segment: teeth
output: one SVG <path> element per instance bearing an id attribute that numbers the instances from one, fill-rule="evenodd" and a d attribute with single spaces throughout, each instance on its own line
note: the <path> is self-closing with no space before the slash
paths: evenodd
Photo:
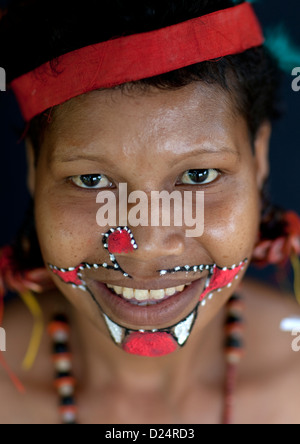
<path id="1" fill-rule="evenodd" d="M 169 288 L 164 291 L 166 291 L 166 295 L 169 296 L 173 296 L 176 292 L 176 288 Z"/>
<path id="2" fill-rule="evenodd" d="M 123 288 L 123 293 L 122 293 L 124 298 L 127 299 L 133 299 L 134 297 L 134 290 L 131 288 Z"/>
<path id="3" fill-rule="evenodd" d="M 136 290 L 138 289 L 134 290 L 134 296 L 136 300 L 141 301 L 147 301 L 149 298 L 149 294 L 148 290 Z"/>
<path id="4" fill-rule="evenodd" d="M 181 292 L 185 289 L 186 285 L 183 285 L 175 287 L 163 289 L 156 290 L 152 290 L 136 289 L 111 285 L 107 284 L 108 288 L 113 290 L 117 295 L 121 296 L 126 299 L 133 303 L 142 303 L 138 305 L 141 305 L 146 302 L 145 306 L 148 303 L 155 303 L 155 301 L 159 301 L 176 294 Z"/>
<path id="5" fill-rule="evenodd" d="M 160 300 L 164 298 L 165 296 L 165 290 L 161 289 L 162 290 L 150 290 L 150 299 Z M 136 297 L 137 299 L 139 298 L 137 297 Z"/>

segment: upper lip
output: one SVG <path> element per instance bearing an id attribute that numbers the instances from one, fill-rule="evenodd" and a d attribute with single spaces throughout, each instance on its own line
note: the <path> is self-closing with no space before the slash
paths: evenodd
<path id="1" fill-rule="evenodd" d="M 147 280 L 129 279 L 127 278 L 126 280 L 122 279 L 113 281 L 114 280 L 108 280 L 98 279 L 97 276 L 87 275 L 86 278 L 95 281 L 105 284 L 122 287 L 144 290 L 156 290 L 175 287 L 184 285 L 188 285 L 194 282 L 204 278 L 208 277 L 208 272 L 203 272 L 196 277 L 194 276 L 189 279 L 188 277 L 184 280 L 180 279 L 176 276 L 171 276 L 168 278 L 159 278 Z"/>

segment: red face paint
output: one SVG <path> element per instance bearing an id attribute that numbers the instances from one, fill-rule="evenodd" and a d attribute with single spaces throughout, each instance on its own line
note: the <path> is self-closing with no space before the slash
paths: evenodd
<path id="1" fill-rule="evenodd" d="M 172 335 L 166 332 L 131 332 L 127 337 L 123 345 L 122 346 L 123 350 L 130 354 L 147 357 L 159 357 L 167 355 L 176 351 L 179 347 L 177 342 L 172 336 Z"/>
<path id="2" fill-rule="evenodd" d="M 107 243 L 108 247 L 108 251 L 112 254 L 129 253 L 134 251 L 134 247 L 132 242 L 132 238 L 129 231 L 124 230 L 126 229 L 120 229 L 122 230 L 117 230 L 111 233 L 108 238 Z"/>
<path id="3" fill-rule="evenodd" d="M 210 293 L 223 288 L 231 284 L 234 279 L 239 273 L 246 263 L 244 261 L 243 263 L 233 269 L 229 269 L 231 268 L 225 270 L 221 268 L 217 267 L 215 267 L 214 272 L 211 278 L 209 286 L 205 289 L 200 298 L 200 302 L 204 300 L 206 296 Z"/>
<path id="4" fill-rule="evenodd" d="M 70 270 L 71 269 L 66 270 L 57 268 L 52 266 L 50 267 L 53 273 L 59 277 L 62 281 L 68 284 L 72 284 L 77 286 L 81 286 L 83 284 L 82 280 L 77 276 L 80 271 L 81 264 L 75 268 Z"/>
<path id="5" fill-rule="evenodd" d="M 199 302 L 194 311 L 187 318 L 176 325 L 156 331 L 141 331 L 129 330 L 115 323 L 111 320 L 103 313 L 108 328 L 116 344 L 129 354 L 146 357 L 158 357 L 165 356 L 177 350 L 185 344 L 192 330 L 201 303 L 202 306 L 207 295 L 221 290 L 232 285 L 233 280 L 238 278 L 239 274 L 246 264 L 247 259 L 237 266 L 235 265 L 231 268 L 213 266 L 207 286 L 199 298 Z M 128 228 L 119 228 L 115 230 L 111 230 L 105 235 L 103 240 L 104 246 L 111 254 L 111 260 L 114 261 L 113 253 L 130 252 L 137 248 L 132 234 Z M 101 265 L 91 265 L 84 263 L 75 268 L 63 269 L 49 265 L 53 273 L 66 283 L 87 291 L 93 295 L 82 279 L 81 272 L 85 269 L 97 268 Z M 102 264 L 103 267 L 108 268 L 108 264 Z"/>

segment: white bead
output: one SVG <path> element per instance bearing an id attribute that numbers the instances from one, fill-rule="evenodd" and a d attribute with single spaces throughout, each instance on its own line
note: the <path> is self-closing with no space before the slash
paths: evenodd
<path id="1" fill-rule="evenodd" d="M 67 342 L 69 338 L 69 334 L 66 332 L 62 330 L 54 333 L 53 337 L 54 341 L 61 343 L 65 343 Z"/>
<path id="2" fill-rule="evenodd" d="M 71 385 L 64 385 L 60 387 L 59 387 L 58 391 L 60 396 L 64 397 L 68 397 L 73 395 L 74 393 L 74 387 Z"/>
<path id="3" fill-rule="evenodd" d="M 69 412 L 63 413 L 62 418 L 64 423 L 71 423 L 75 422 L 76 418 L 76 414 L 73 412 L 67 411 Z"/>
<path id="4" fill-rule="evenodd" d="M 71 371 L 72 369 L 72 364 L 70 360 L 66 360 L 62 359 L 60 360 L 59 360 L 55 363 L 55 367 L 58 372 L 66 373 Z"/>

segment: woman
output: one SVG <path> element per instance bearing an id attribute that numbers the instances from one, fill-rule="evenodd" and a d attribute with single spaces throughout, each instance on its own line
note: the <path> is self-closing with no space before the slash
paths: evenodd
<path id="1" fill-rule="evenodd" d="M 284 263 L 290 258 L 296 264 L 300 232 L 298 216 L 272 208 L 266 199 L 265 184 L 269 174 L 268 154 L 272 120 L 276 115 L 277 67 L 263 43 L 263 34 L 250 4 L 227 1 L 177 1 L 162 5 L 156 1 L 129 5 L 122 2 L 87 2 L 85 6 L 72 2 L 44 4 L 24 2 L 7 12 L 1 23 L 1 37 L 11 42 L 10 51 L 2 50 L 1 57 L 27 126 L 28 184 L 35 205 L 13 249 L 4 247 L 1 258 L 2 281 L 6 288 L 17 290 L 38 320 L 24 366 L 32 364 L 41 322 L 40 308 L 32 293 L 41 294 L 37 297 L 53 343 L 53 367 L 49 354 L 50 338 L 44 334 L 33 366 L 29 372 L 19 368 L 30 335 L 31 321 L 21 302 L 14 301 L 6 305 L 3 325 L 7 335 L 7 361 L 27 389 L 21 396 L 2 371 L 0 382 L 5 403 L 0 406 L 1 423 L 56 423 L 60 419 L 55 406 L 59 397 L 61 420 L 65 423 L 233 423 L 296 423 L 300 422 L 298 378 L 300 366 L 298 355 L 291 348 L 291 335 L 279 330 L 281 319 L 300 312 L 296 301 L 267 286 L 242 279 L 250 262 Z M 152 223 L 153 209 L 150 205 L 153 191 L 178 197 L 169 224 Z M 199 210 L 196 196 L 203 198 L 203 232 L 189 238 L 187 221 L 178 222 L 180 213 Z M 128 194 L 135 193 L 147 204 L 134 213 L 135 199 L 124 203 Z M 243 336 L 248 350 L 239 367 L 239 378 L 236 386 L 237 367 L 243 354 Z M 23 388 L 16 376 L 7 369 L 18 390 Z M 143 212 L 143 223 L 133 223 L 130 214 L 140 220 Z M 25 42 L 15 35 L 16 23 Z M 127 193 L 121 194 L 121 185 L 126 185 Z M 54 367 L 56 392 L 52 389 Z M 243 325 L 243 306 L 247 322 Z"/>

